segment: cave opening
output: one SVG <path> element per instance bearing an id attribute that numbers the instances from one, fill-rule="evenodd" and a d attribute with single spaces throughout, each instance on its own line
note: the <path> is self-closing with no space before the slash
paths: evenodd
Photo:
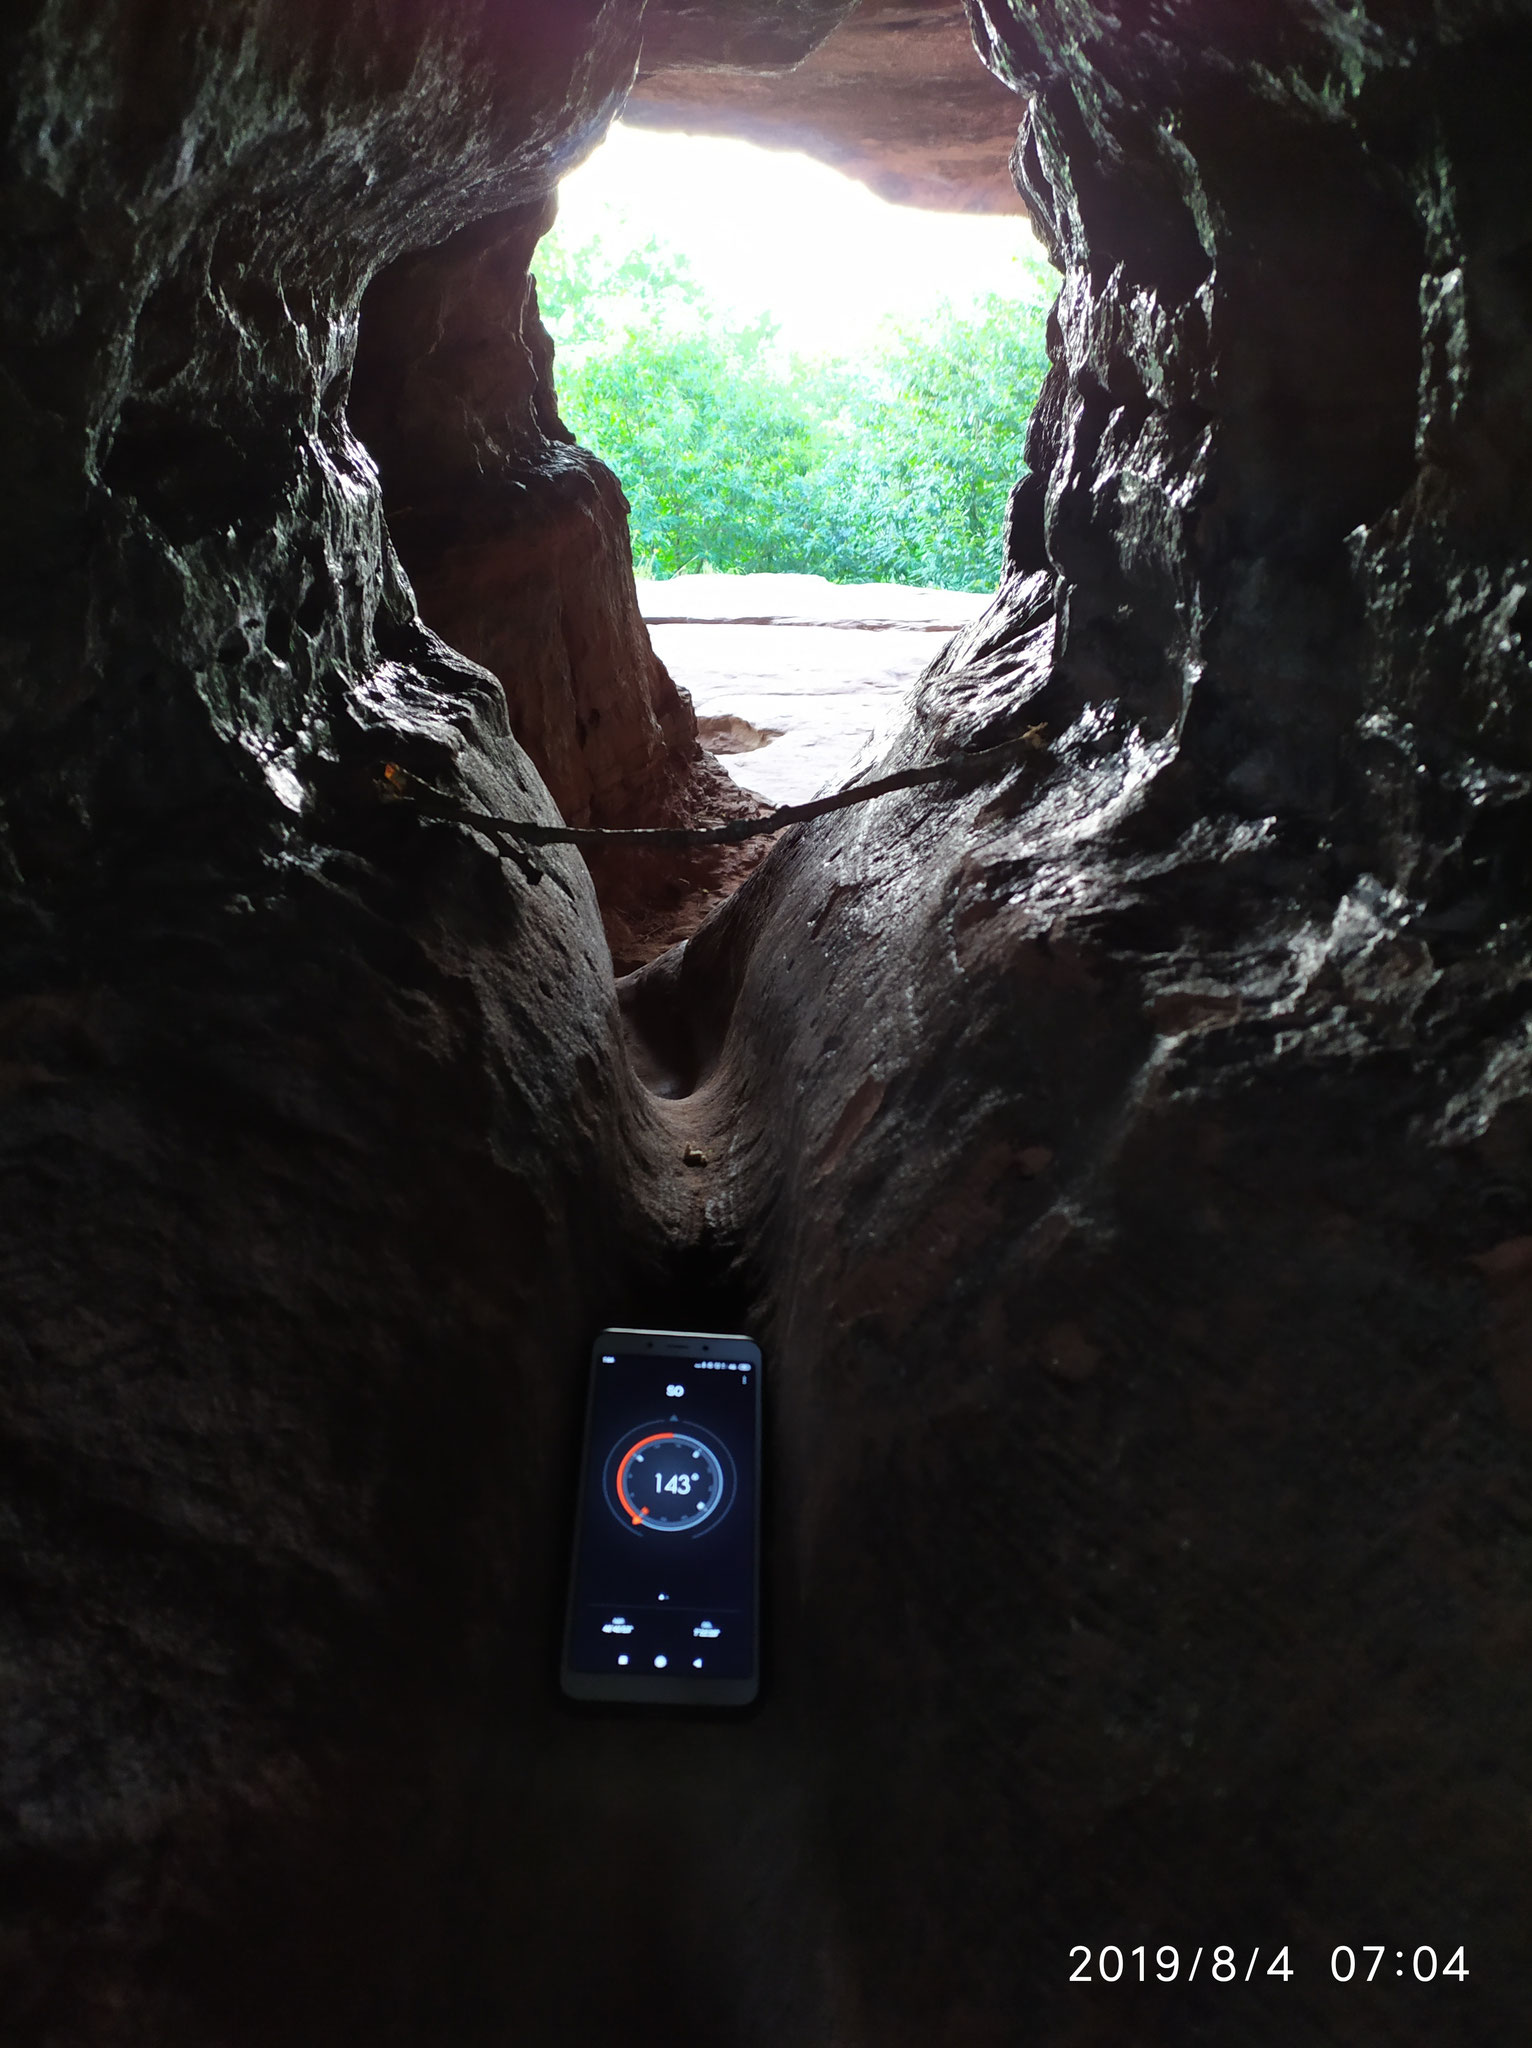
<path id="1" fill-rule="evenodd" d="M 990 593 L 998 582 L 1004 502 L 1020 470 L 1026 426 L 1046 364 L 1045 320 L 1059 282 L 1020 207 L 957 214 L 892 200 L 814 157 L 739 139 L 659 132 L 617 123 L 599 149 L 560 184 L 558 218 L 532 257 L 540 316 L 555 340 L 558 410 L 577 438 L 615 469 L 630 500 L 634 564 L 641 577 L 779 572 L 815 573 L 835 583 L 891 583 Z"/>
<path id="2" fill-rule="evenodd" d="M 545 206 L 471 233 L 443 256 L 407 256 L 372 285 L 363 305 L 350 415 L 380 467 L 391 531 L 428 622 L 502 681 L 514 727 L 568 823 L 584 827 L 707 825 L 820 796 L 875 760 L 906 716 L 910 687 L 952 634 L 977 618 L 1001 577 L 1007 506 L 1047 359 L 1045 328 L 1057 282 L 1009 180 L 885 195 L 822 161 L 747 141 L 618 125 Z M 587 853 L 619 977 L 690 934 L 768 851 L 759 841 L 726 851 Z M 561 549 L 510 547 L 507 497 L 550 492 L 571 512 Z M 530 646 L 523 599 L 540 582 L 543 618 Z"/>
<path id="3" fill-rule="evenodd" d="M 1057 281 L 1020 208 L 954 215 L 897 203 L 814 158 L 743 142 L 619 125 L 560 188 L 559 217 L 533 255 L 540 316 L 556 341 L 554 379 L 563 423 L 614 470 L 626 494 L 639 602 L 657 652 L 696 707 L 699 737 L 749 794 L 780 804 L 814 799 L 880 752 L 903 716 L 910 684 L 949 634 L 973 618 L 999 582 L 1005 505 L 1022 467 L 1025 432 L 1046 365 L 1045 322 Z"/>

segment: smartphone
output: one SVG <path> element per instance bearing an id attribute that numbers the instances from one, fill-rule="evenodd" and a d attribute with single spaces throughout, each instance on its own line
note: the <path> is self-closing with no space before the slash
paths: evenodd
<path id="1" fill-rule="evenodd" d="M 746 1336 L 608 1328 L 594 1343 L 561 1675 L 563 1692 L 572 1699 L 719 1706 L 747 1706 L 759 1690 L 759 1588 L 761 1352 Z"/>

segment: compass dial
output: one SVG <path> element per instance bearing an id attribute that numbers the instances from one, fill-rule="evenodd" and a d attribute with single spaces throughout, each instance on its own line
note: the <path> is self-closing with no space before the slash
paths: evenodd
<path id="1" fill-rule="evenodd" d="M 625 1525 L 635 1530 L 662 1533 L 698 1533 L 704 1525 L 721 1518 L 731 1490 L 732 1463 L 722 1445 L 705 1440 L 701 1434 L 664 1423 L 651 1423 L 626 1433 L 613 1448 L 606 1463 L 606 1492 L 609 1507 Z"/>

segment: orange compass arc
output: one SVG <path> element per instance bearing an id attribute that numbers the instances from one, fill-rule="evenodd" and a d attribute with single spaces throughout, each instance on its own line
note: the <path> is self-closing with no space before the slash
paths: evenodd
<path id="1" fill-rule="evenodd" d="M 636 1527 L 648 1513 L 647 1507 L 635 1510 L 625 1492 L 625 1476 L 629 1463 L 639 1451 L 654 1442 L 673 1439 L 677 1432 L 663 1431 L 647 1436 L 632 1445 L 619 1464 L 616 1476 L 616 1489 L 620 1503 Z"/>

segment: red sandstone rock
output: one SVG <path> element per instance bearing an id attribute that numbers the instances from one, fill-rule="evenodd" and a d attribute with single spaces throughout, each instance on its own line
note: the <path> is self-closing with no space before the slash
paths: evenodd
<path id="1" fill-rule="evenodd" d="M 842 786 L 881 752 L 905 719 L 911 687 L 959 625 L 972 622 L 986 607 L 987 599 L 967 593 L 876 585 L 833 585 L 815 576 L 761 574 L 741 576 L 696 575 L 640 584 L 640 601 L 657 648 L 696 705 L 706 744 L 722 753 L 710 734 L 737 726 L 740 737 L 726 741 L 732 778 L 773 804 L 800 802 Z"/>
<path id="2" fill-rule="evenodd" d="M 378 766 L 397 759 L 479 808 L 554 818 L 495 679 L 431 633 L 389 547 L 377 474 L 345 417 L 358 300 L 376 269 L 536 201 L 618 105 L 638 54 L 635 5 L 109 0 L 75 11 L 19 0 L 2 17 L 0 404 L 15 487 L 5 500 L 0 873 L 0 1549 L 4 1670 L 0 2023 L 8 2048 L 478 2048 L 478 2043 L 995 2048 L 1133 2039 L 1497 2048 L 1524 2028 L 1529 1597 L 1526 1240 L 1532 1236 L 1527 589 L 1532 586 L 1527 7 L 983 1 L 986 47 L 1031 100 L 1022 176 L 1068 274 L 997 603 L 935 666 L 898 748 L 909 759 L 1045 727 L 1047 749 L 974 786 L 922 786 L 791 835 L 693 938 L 614 989 L 586 870 L 556 848 L 518 865 L 469 829 L 378 801 Z M 756 1329 L 770 1372 L 770 1686 L 736 1725 L 564 1714 L 552 1685 L 586 1338 L 610 1319 Z M 1334 1984 L 1326 1950 L 1362 1938 L 1466 1948 L 1468 1982 Z M 1203 1947 L 1199 1986 L 1070 1983 L 1072 1943 Z M 737 53 L 816 13 L 721 1 L 668 14 Z M 468 335 L 440 382 L 443 457 L 475 498 L 450 393 L 499 441 Z M 1252 1974 L 1209 1983 L 1207 1947 L 1225 1939 Z"/>
<path id="3" fill-rule="evenodd" d="M 1022 105 L 979 61 L 961 0 L 863 0 L 831 34 L 791 70 L 761 74 L 737 69 L 679 70 L 663 65 L 663 52 L 646 39 L 644 68 L 623 118 L 636 125 L 745 139 L 769 147 L 806 151 L 866 184 L 886 200 L 945 211 L 1011 213 L 1024 210 L 1008 167 Z"/>
<path id="4" fill-rule="evenodd" d="M 609 468 L 574 443 L 556 413 L 552 343 L 540 321 L 528 263 L 554 212 L 551 200 L 476 225 L 436 247 L 397 261 L 374 282 L 364 301 L 349 411 L 380 471 L 390 530 L 424 615 L 437 632 L 496 675 L 515 731 L 567 823 L 601 825 L 709 824 L 758 811 L 700 747 L 693 710 L 655 654 L 637 606 L 624 495 Z M 708 906 L 761 857 L 754 847 L 677 856 L 632 852 L 590 860 L 615 961 L 624 971 L 690 931 Z"/>

